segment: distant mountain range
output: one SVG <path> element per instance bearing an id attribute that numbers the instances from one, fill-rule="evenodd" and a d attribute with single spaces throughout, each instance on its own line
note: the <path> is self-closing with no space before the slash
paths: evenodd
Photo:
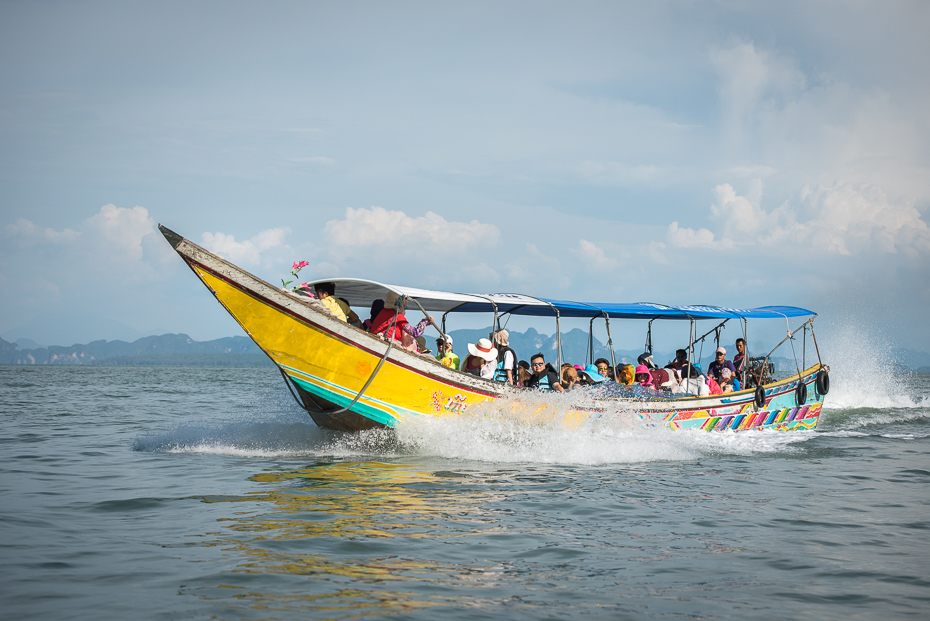
<path id="1" fill-rule="evenodd" d="M 248 366 L 272 364 L 258 347 L 248 337 L 236 336 L 201 342 L 195 341 L 185 334 L 166 334 L 141 338 L 131 343 L 119 340 L 109 341 L 99 340 L 84 345 L 33 347 L 37 343 L 24 339 L 12 344 L 0 338 L 0 364 L 51 365 L 80 365 L 95 364 L 118 365 L 185 365 Z M 521 359 L 526 359 L 538 352 L 542 352 L 550 362 L 557 362 L 557 338 L 539 333 L 531 328 L 524 333 L 510 332 L 510 344 Z M 579 364 L 587 361 L 588 335 L 579 328 L 562 334 L 563 360 Z M 454 350 L 462 359 L 467 353 L 467 345 L 489 335 L 486 330 L 457 330 L 450 333 L 454 340 Z M 641 351 L 615 350 L 616 362 L 634 362 Z M 610 360 L 610 353 L 606 346 L 595 339 L 592 360 L 602 357 Z M 674 356 L 668 352 L 655 352 L 656 363 L 663 364 Z M 429 347 L 435 350 L 435 338 L 427 341 Z"/>
<path id="2" fill-rule="evenodd" d="M 16 344 L 0 339 L 0 364 L 33 365 L 81 365 L 140 366 L 164 365 L 181 366 L 263 366 L 272 364 L 265 354 L 249 338 L 242 336 L 227 337 L 203 342 L 195 341 L 185 334 L 166 334 L 141 338 L 133 342 L 100 340 L 83 345 L 39 347 L 28 347 L 37 343 L 20 338 Z M 537 352 L 543 353 L 548 361 L 555 363 L 558 358 L 556 337 L 542 334 L 530 327 L 525 333 L 510 331 L 510 344 L 521 360 L 527 360 Z M 562 334 L 563 360 L 575 364 L 583 364 L 590 360 L 601 358 L 610 359 L 609 349 L 596 338 L 593 343 L 593 355 L 588 355 L 589 342 L 587 333 L 578 328 Z M 922 373 L 930 372 L 930 354 L 908 350 L 895 350 L 892 354 L 896 365 L 904 370 L 916 370 Z M 454 352 L 462 358 L 467 354 L 467 345 L 488 337 L 488 329 L 465 329 L 449 332 L 454 340 Z M 638 350 L 615 350 L 616 363 L 633 363 L 642 352 Z M 793 370 L 793 360 L 776 356 L 773 360 L 777 370 Z M 673 352 L 655 351 L 654 360 L 660 367 L 675 356 Z M 435 351 L 435 338 L 429 337 L 426 344 Z M 700 363 L 706 368 L 713 356 L 706 356 Z"/>
<path id="3" fill-rule="evenodd" d="M 164 334 L 166 335 L 145 337 L 130 343 L 118 340 L 110 341 L 99 340 L 83 345 L 20 349 L 18 344 L 0 340 L 0 364 L 55 365 L 109 364 L 114 365 L 144 365 L 169 364 L 207 366 L 242 366 L 271 365 L 270 361 L 250 338 L 241 336 L 229 337 L 203 342 L 195 341 L 185 334 Z"/>

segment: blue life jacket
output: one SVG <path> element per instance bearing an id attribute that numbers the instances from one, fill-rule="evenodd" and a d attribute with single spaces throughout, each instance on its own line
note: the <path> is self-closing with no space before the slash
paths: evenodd
<path id="1" fill-rule="evenodd" d="M 506 347 L 500 347 L 498 355 L 498 363 L 493 378 L 494 381 L 501 382 L 507 382 L 507 369 L 504 369 L 505 358 L 506 352 L 510 352 L 513 357 L 513 362 L 514 368 L 510 370 L 515 380 L 516 378 L 516 374 L 517 356 L 513 349 Z"/>
<path id="2" fill-rule="evenodd" d="M 552 390 L 552 386 L 550 384 L 549 376 L 549 372 L 548 368 L 546 368 L 543 375 L 538 379 L 537 389 L 542 390 Z"/>

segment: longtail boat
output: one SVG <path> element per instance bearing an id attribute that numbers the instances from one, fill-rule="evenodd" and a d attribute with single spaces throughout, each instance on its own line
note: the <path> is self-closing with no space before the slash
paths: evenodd
<path id="1" fill-rule="evenodd" d="M 195 274 L 281 372 L 297 401 L 319 426 L 344 432 L 394 426 L 411 418 L 460 416 L 475 404 L 502 401 L 516 410 L 527 399 L 528 391 L 445 367 L 433 358 L 415 354 L 336 318 L 317 300 L 271 285 L 159 224 L 160 231 Z M 567 425 L 576 426 L 590 419 L 617 414 L 630 415 L 648 425 L 709 431 L 814 430 L 829 388 L 829 368 L 822 363 L 813 330 L 814 313 L 801 308 L 780 306 L 744 309 L 703 306 L 669 306 L 658 304 L 590 304 L 511 294 L 458 294 L 391 285 L 363 279 L 325 279 L 337 283 L 337 295 L 357 307 L 368 308 L 372 302 L 392 291 L 424 312 L 442 313 L 442 334 L 448 313 L 493 313 L 492 329 L 498 327 L 501 316 L 517 315 L 555 318 L 561 364 L 560 318 L 604 319 L 612 357 L 614 349 L 610 335 L 610 319 L 649 319 L 649 345 L 653 320 L 690 321 L 689 364 L 693 357 L 698 321 L 723 320 L 711 333 L 730 320 L 741 322 L 745 336 L 748 319 L 775 319 L 808 318 L 793 329 L 775 349 L 803 331 L 804 344 L 809 330 L 818 362 L 805 369 L 796 362 L 797 374 L 777 381 L 765 375 L 771 353 L 756 363 L 760 385 L 740 391 L 708 396 L 644 394 L 629 397 L 618 391 L 578 390 L 579 406 L 551 408 Z M 533 399 L 535 414 L 546 415 L 537 398 Z"/>

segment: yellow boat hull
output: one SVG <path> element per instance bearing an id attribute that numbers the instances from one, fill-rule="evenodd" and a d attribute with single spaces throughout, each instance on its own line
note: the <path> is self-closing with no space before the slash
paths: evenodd
<path id="1" fill-rule="evenodd" d="M 763 429 L 790 430 L 815 428 L 824 398 L 811 389 L 806 403 L 798 405 L 791 401 L 799 382 L 812 389 L 820 364 L 786 380 L 766 386 L 765 406 L 758 408 L 754 403 L 752 390 L 720 396 L 654 400 L 610 399 L 582 409 L 544 406 L 525 408 L 516 389 L 444 367 L 431 357 L 423 357 L 398 348 L 390 348 L 386 341 L 346 324 L 325 311 L 318 301 L 294 294 L 267 283 L 165 228 L 159 229 L 200 280 L 287 378 L 306 410 L 320 427 L 349 431 L 394 426 L 412 416 L 460 416 L 475 404 L 507 399 L 513 412 L 531 410 L 535 419 L 556 417 L 572 428 L 590 419 L 621 411 L 639 417 L 644 423 L 678 429 L 698 429 L 713 431 Z"/>

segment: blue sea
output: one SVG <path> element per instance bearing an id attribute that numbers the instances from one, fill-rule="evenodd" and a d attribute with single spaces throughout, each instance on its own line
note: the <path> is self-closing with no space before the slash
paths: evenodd
<path id="1" fill-rule="evenodd" d="M 838 369 L 816 432 L 691 433 L 606 424 L 567 430 L 555 424 L 522 420 L 494 410 L 450 420 L 426 420 L 396 429 L 352 435 L 319 430 L 293 402 L 276 370 L 268 368 L 16 367 L 0 366 L 0 616 L 5 619 L 818 619 L 926 619 L 930 614 L 930 376 L 901 374 L 896 381 L 872 383 L 879 373 L 850 378 Z"/>

